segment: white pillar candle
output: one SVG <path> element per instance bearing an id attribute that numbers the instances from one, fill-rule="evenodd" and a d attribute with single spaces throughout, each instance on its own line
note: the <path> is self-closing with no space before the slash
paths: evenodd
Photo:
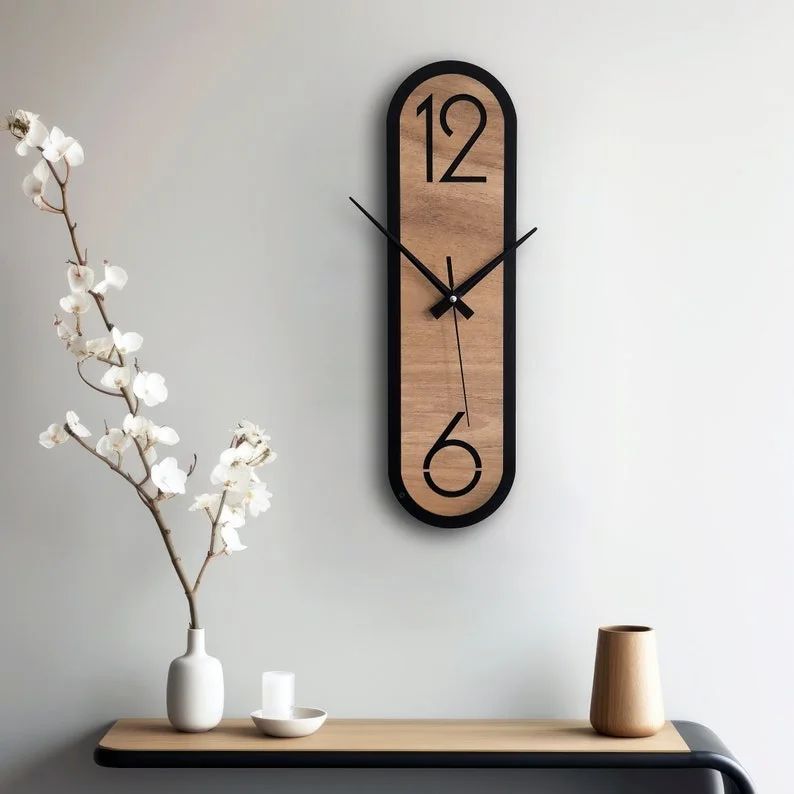
<path id="1" fill-rule="evenodd" d="M 295 674 L 291 672 L 279 671 L 270 671 L 262 673 L 262 712 L 264 716 L 289 718 L 293 715 L 294 703 Z"/>

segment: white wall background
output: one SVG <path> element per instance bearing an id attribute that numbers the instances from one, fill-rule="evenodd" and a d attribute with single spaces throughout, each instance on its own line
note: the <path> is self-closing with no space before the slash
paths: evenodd
<path id="1" fill-rule="evenodd" d="M 132 274 L 129 288 L 113 302 L 116 321 L 145 335 L 145 364 L 167 375 L 172 398 L 151 415 L 182 433 L 181 460 L 196 449 L 201 464 L 190 491 L 204 490 L 211 462 L 237 417 L 265 422 L 282 457 L 268 473 L 275 507 L 244 535 L 250 549 L 211 568 L 201 599 L 210 648 L 226 666 L 228 716 L 255 708 L 261 669 L 296 669 L 302 703 L 324 705 L 336 716 L 585 716 L 597 625 L 608 622 L 647 622 L 657 627 L 668 713 L 711 725 L 747 765 L 763 792 L 785 791 L 794 696 L 790 687 L 794 449 L 794 260 L 790 218 L 794 204 L 794 9 L 786 2 L 583 2 L 57 2 L 2 0 L 0 96 L 4 107 L 29 107 L 81 139 L 88 159 L 75 176 L 72 204 L 91 258 L 110 257 Z M 119 406 L 80 385 L 50 326 L 69 253 L 60 220 L 32 210 L 18 187 L 27 167 L 7 137 L 0 160 L 3 370 L 3 501 L 0 786 L 9 791 L 260 790 L 439 790 L 524 789 L 538 774 L 127 772 L 94 768 L 89 752 L 106 725 L 119 716 L 162 714 L 166 664 L 184 648 L 185 606 L 153 525 L 130 491 L 73 447 L 42 451 L 35 435 L 71 407 L 96 430 Z M 383 116 L 394 87 L 417 66 L 450 56 L 470 60 L 495 73 L 512 95 L 519 117 L 519 228 L 541 227 L 518 257 L 519 470 L 511 497 L 492 519 L 469 530 L 445 533 L 419 526 L 395 505 L 385 477 L 384 244 L 345 198 L 351 193 L 384 214 Z M 192 566 L 203 554 L 206 528 L 195 515 L 170 505 L 178 542 Z M 545 776 L 544 791 L 618 790 L 605 776 Z"/>

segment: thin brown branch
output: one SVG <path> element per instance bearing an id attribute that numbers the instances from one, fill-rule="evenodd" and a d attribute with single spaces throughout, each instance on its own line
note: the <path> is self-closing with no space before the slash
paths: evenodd
<path id="1" fill-rule="evenodd" d="M 171 535 L 171 531 L 166 525 L 156 501 L 150 500 L 147 505 L 159 529 L 171 561 L 181 583 L 188 602 L 190 617 L 190 627 L 194 629 L 200 628 L 194 590 L 190 586 L 181 561 L 176 552 Z"/>
<path id="2" fill-rule="evenodd" d="M 151 498 L 141 486 L 135 482 L 134 478 L 110 460 L 101 455 L 93 448 L 89 445 L 79 436 L 75 434 L 67 424 L 64 428 L 68 435 L 76 441 L 79 445 L 93 456 L 104 463 L 115 472 L 129 482 L 136 490 L 143 497 L 149 502 Z"/>
<path id="3" fill-rule="evenodd" d="M 194 595 L 200 585 L 202 576 L 207 566 L 211 560 L 220 555 L 223 551 L 215 552 L 216 532 L 220 517 L 225 503 L 227 493 L 224 489 L 214 518 L 207 507 L 206 512 L 211 522 L 210 540 L 209 547 L 207 554 L 194 584 L 193 589 Z"/>
<path id="4" fill-rule="evenodd" d="M 151 496 L 142 486 L 151 479 L 151 467 L 147 459 L 145 450 L 137 438 L 133 440 L 145 471 L 145 478 L 139 483 L 118 465 L 102 456 L 67 427 L 66 431 L 82 447 L 131 484 L 137 496 L 150 512 L 159 530 L 173 567 L 179 579 L 188 602 L 191 628 L 200 628 L 197 611 L 195 591 L 210 559 L 216 556 L 214 551 L 215 533 L 225 495 L 222 499 L 211 529 L 210 552 L 200 571 L 195 586 L 191 588 L 181 560 L 176 552 L 171 535 L 171 531 L 166 524 L 159 507 L 156 496 Z M 88 256 L 87 248 L 82 253 L 76 234 L 77 223 L 71 217 L 67 199 L 67 187 L 71 173 L 68 162 L 63 179 L 53 165 L 47 160 L 49 169 L 60 189 L 62 204 L 60 211 L 48 204 L 47 211 L 56 212 L 64 217 L 76 259 L 74 266 L 78 268 L 87 266 Z M 108 332 L 114 327 L 107 314 L 103 296 L 90 291 Z M 139 402 L 129 386 L 120 389 L 120 395 L 124 398 L 131 414 L 137 415 Z M 92 384 L 83 376 L 78 363 L 78 373 L 87 384 L 98 391 L 118 396 L 114 393 L 105 392 Z M 125 357 L 117 350 L 118 366 L 125 366 Z"/>
<path id="5" fill-rule="evenodd" d="M 124 397 L 120 392 L 114 392 L 98 387 L 89 381 L 82 373 L 81 366 L 84 362 L 79 360 L 76 365 L 78 374 L 84 383 L 94 390 L 102 394 L 113 397 Z"/>

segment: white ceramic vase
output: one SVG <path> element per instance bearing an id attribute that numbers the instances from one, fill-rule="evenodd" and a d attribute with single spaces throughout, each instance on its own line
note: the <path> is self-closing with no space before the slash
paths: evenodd
<path id="1" fill-rule="evenodd" d="M 205 650 L 205 636 L 204 629 L 188 629 L 186 653 L 172 661 L 169 668 L 167 683 L 167 712 L 170 723 L 178 730 L 188 732 L 201 732 L 208 731 L 217 726 L 222 717 L 224 702 L 224 687 L 222 666 L 219 660 L 207 654 Z"/>

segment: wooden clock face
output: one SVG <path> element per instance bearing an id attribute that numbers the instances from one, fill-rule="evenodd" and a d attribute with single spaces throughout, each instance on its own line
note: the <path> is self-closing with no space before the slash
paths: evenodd
<path id="1" fill-rule="evenodd" d="M 389 470 L 391 486 L 401 504 L 416 517 L 432 525 L 451 528 L 470 525 L 488 516 L 503 502 L 513 482 L 515 454 L 515 253 L 509 254 L 455 304 L 395 246 L 389 246 Z M 501 84 L 484 70 L 466 63 L 449 61 L 432 64 L 415 72 L 398 89 L 390 106 L 387 124 L 388 189 L 388 230 L 446 286 L 459 287 L 515 241 L 516 123 L 512 102 Z M 429 310 L 440 303 L 446 310 L 438 318 Z"/>

